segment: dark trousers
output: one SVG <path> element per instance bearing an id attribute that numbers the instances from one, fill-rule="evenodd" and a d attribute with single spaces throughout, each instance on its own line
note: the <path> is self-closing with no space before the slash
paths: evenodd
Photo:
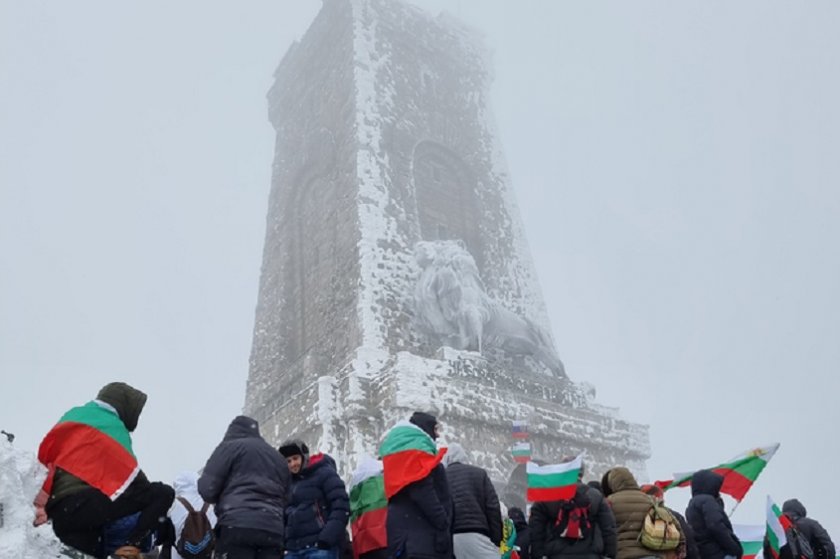
<path id="1" fill-rule="evenodd" d="M 258 529 L 223 526 L 218 528 L 219 535 L 214 556 L 218 559 L 283 559 L 283 543 L 284 539 L 282 535 Z"/>
<path id="2" fill-rule="evenodd" d="M 168 511 L 174 499 L 174 490 L 169 486 L 159 482 L 152 483 L 142 480 L 146 483 L 133 483 L 126 492 L 114 501 L 95 488 L 88 488 L 54 502 L 48 503 L 46 509 L 56 535 L 64 544 L 95 557 L 104 557 L 108 550 L 102 550 L 104 526 L 115 520 L 140 512 L 137 523 L 124 545 L 137 545 L 160 525 L 160 519 L 165 519 Z"/>

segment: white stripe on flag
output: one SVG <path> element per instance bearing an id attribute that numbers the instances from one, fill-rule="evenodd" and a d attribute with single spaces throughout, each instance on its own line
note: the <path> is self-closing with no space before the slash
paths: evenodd
<path id="1" fill-rule="evenodd" d="M 569 462 L 561 464 L 552 464 L 541 466 L 538 465 L 533 462 L 529 462 L 526 467 L 526 473 L 538 475 L 560 474 L 575 470 L 580 470 L 582 463 L 582 455 L 579 455 L 573 460 Z"/>

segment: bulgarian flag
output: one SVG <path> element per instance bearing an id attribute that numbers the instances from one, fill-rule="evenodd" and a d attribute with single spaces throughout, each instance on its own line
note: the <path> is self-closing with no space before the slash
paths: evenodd
<path id="1" fill-rule="evenodd" d="M 351 527 L 353 552 L 356 559 L 362 554 L 387 547 L 386 521 L 387 517 L 387 499 L 385 494 L 382 462 L 366 456 L 362 461 L 351 479 L 349 496 L 351 512 L 350 521 Z"/>
<path id="2" fill-rule="evenodd" d="M 139 466 L 132 449 L 130 434 L 115 410 L 106 404 L 91 401 L 83 406 L 71 408 L 45 436 L 39 447 L 38 460 L 50 470 L 42 488 L 47 494 L 51 493 L 55 469 L 59 468 L 79 478 L 114 500 L 120 496 L 139 473 Z"/>
<path id="3" fill-rule="evenodd" d="M 438 450 L 433 439 L 419 427 L 405 420 L 401 420 L 385 435 L 379 450 L 379 455 L 383 462 L 385 495 L 389 499 L 408 485 L 425 478 L 441 461 L 446 452 L 445 448 Z"/>
<path id="4" fill-rule="evenodd" d="M 786 532 L 792 528 L 792 521 L 785 515 L 781 511 L 769 495 L 767 498 L 767 516 L 766 535 L 769 541 L 770 549 L 774 559 L 778 559 L 780 555 L 780 551 L 783 546 L 787 544 Z"/>
<path id="5" fill-rule="evenodd" d="M 569 462 L 561 464 L 541 466 L 529 461 L 526 466 L 527 480 L 527 500 L 531 502 L 544 501 L 569 500 L 575 496 L 577 484 L 582 465 L 582 455 Z"/>
<path id="6" fill-rule="evenodd" d="M 514 444 L 511 450 L 512 455 L 516 463 L 521 464 L 529 462 L 531 457 L 531 450 L 529 442 L 525 441 L 526 442 L 518 442 Z"/>
<path id="7" fill-rule="evenodd" d="M 769 446 L 756 448 L 739 455 L 729 461 L 710 469 L 723 476 L 724 480 L 720 492 L 729 495 L 737 501 L 741 501 L 781 445 L 777 443 Z M 694 472 L 675 474 L 674 479 L 663 481 L 656 481 L 655 484 L 665 490 L 671 489 L 675 487 L 689 487 Z"/>
<path id="8" fill-rule="evenodd" d="M 754 559 L 762 550 L 766 527 L 762 525 L 736 525 L 732 525 L 735 533 L 741 543 L 743 551 L 742 559 Z"/>

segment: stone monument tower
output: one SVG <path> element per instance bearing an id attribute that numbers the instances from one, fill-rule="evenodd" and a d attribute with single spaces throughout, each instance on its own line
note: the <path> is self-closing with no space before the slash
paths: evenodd
<path id="1" fill-rule="evenodd" d="M 374 454 L 384 430 L 416 410 L 432 411 L 444 423 L 444 438 L 463 443 L 475 462 L 500 481 L 516 466 L 510 453 L 512 420 L 529 420 L 534 457 L 549 460 L 586 450 L 591 472 L 619 462 L 642 472 L 649 453 L 647 428 L 618 419 L 616 411 L 595 404 L 593 388 L 570 381 L 558 356 L 489 108 L 488 93 L 492 70 L 480 36 L 446 15 L 435 17 L 397 0 L 326 0 L 305 36 L 284 55 L 268 95 L 270 119 L 276 131 L 276 148 L 245 411 L 260 421 L 265 436 L 274 443 L 294 435 L 333 455 L 346 473 L 363 453 Z"/>

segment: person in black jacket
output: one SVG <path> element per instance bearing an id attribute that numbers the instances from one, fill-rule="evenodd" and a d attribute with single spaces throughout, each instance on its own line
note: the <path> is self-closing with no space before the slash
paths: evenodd
<path id="1" fill-rule="evenodd" d="M 724 510 L 724 506 L 720 496 L 720 490 L 724 477 L 710 470 L 700 470 L 692 476 L 691 485 L 692 497 L 686 510 L 686 519 L 693 531 L 701 559 L 723 559 L 727 557 L 741 558 L 743 554 L 742 546 L 734 532 L 731 523 Z"/>
<path id="2" fill-rule="evenodd" d="M 664 490 L 655 484 L 646 484 L 641 486 L 642 493 L 649 495 L 664 507 L 676 518 L 680 525 L 680 530 L 683 537 L 681 544 L 683 548 L 678 555 L 687 559 L 701 559 L 694 534 L 692 529 L 682 514 L 664 505 Z"/>
<path id="3" fill-rule="evenodd" d="M 519 507 L 513 507 L 508 510 L 508 517 L 513 521 L 516 531 L 516 538 L 515 545 L 518 549 L 519 559 L 530 559 L 530 536 L 529 527 L 524 512 Z"/>
<path id="4" fill-rule="evenodd" d="M 238 416 L 231 423 L 223 439 L 208 460 L 198 481 L 198 492 L 205 501 L 215 505 L 214 509 L 217 519 L 218 540 L 216 554 L 227 559 L 278 559 L 283 557 L 284 513 L 290 476 L 288 468 L 277 451 L 261 437 L 257 421 L 245 416 Z"/>
<path id="5" fill-rule="evenodd" d="M 803 538 L 807 540 L 814 554 L 815 559 L 833 559 L 836 554 L 835 546 L 827 532 L 819 522 L 807 517 L 807 510 L 798 499 L 791 499 L 783 502 L 782 511 L 792 522 Z M 791 559 L 791 553 L 788 545 L 783 545 L 780 551 L 780 559 Z M 765 552 L 764 556 L 768 559 L 772 557 L 769 541 L 765 536 L 764 545 Z"/>
<path id="6" fill-rule="evenodd" d="M 530 554 L 532 558 L 567 559 L 601 559 L 605 557 L 613 559 L 617 556 L 618 544 L 616 522 L 612 510 L 601 492 L 581 482 L 584 471 L 583 466 L 580 471 L 574 499 L 559 501 L 540 501 L 533 504 L 529 520 Z M 572 522 L 578 525 L 572 527 Z"/>
<path id="7" fill-rule="evenodd" d="M 502 533 L 501 507 L 494 487 L 486 471 L 476 466 L 467 464 L 467 455 L 460 444 L 454 443 L 449 445 L 443 460 L 445 467 L 454 509 L 454 522 L 452 527 L 454 551 L 455 557 L 498 559 Z"/>
<path id="8" fill-rule="evenodd" d="M 404 559 L 451 559 L 453 555 L 452 529 L 453 513 L 453 506 L 446 472 L 442 464 L 437 464 L 428 476 L 406 486 L 389 499 L 387 517 L 388 557 Z M 421 429 L 433 439 L 438 437 L 438 422 L 434 416 L 421 412 L 414 412 L 409 421 Z"/>
<path id="9" fill-rule="evenodd" d="M 299 439 L 283 442 L 278 451 L 285 457 L 293 477 L 286 513 L 286 541 L 287 559 L 304 559 L 327 558 L 338 559 L 340 548 L 346 536 L 346 528 L 350 513 L 349 498 L 344 484 L 337 472 L 334 460 L 328 455 L 321 453 L 310 456 L 308 446 Z"/>

